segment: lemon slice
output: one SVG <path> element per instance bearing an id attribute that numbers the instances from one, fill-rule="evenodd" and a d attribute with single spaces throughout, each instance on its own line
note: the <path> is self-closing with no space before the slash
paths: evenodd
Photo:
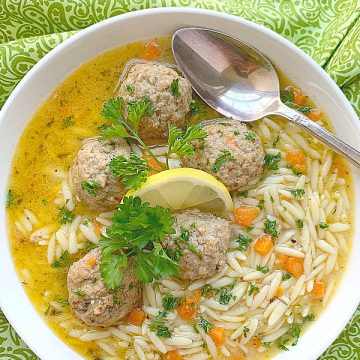
<path id="1" fill-rule="evenodd" d="M 179 210 L 191 208 L 196 208 L 205 212 L 213 213 L 222 216 L 229 217 L 229 213 L 233 210 L 233 202 L 228 190 L 224 185 L 215 178 L 207 173 L 200 170 L 189 168 L 175 168 L 177 169 L 166 170 L 151 176 L 147 180 L 139 190 L 130 190 L 125 196 L 138 196 L 144 201 L 148 202 L 153 206 L 158 205 L 175 210 Z"/>

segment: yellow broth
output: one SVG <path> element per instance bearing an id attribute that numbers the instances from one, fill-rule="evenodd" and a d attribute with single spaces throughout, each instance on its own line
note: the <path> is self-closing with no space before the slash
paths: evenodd
<path id="1" fill-rule="evenodd" d="M 24 209 L 29 208 L 40 220 L 42 225 L 57 222 L 59 215 L 59 210 L 53 201 L 59 197 L 60 183 L 56 176 L 57 172 L 67 172 L 83 140 L 99 133 L 98 127 L 104 123 L 104 119 L 99 114 L 105 101 L 112 96 L 120 75 L 126 62 L 133 58 L 144 58 L 144 42 L 136 42 L 104 53 L 79 67 L 59 85 L 41 106 L 31 120 L 20 138 L 13 162 L 13 170 L 10 177 L 9 188 L 15 193 L 14 203 L 8 209 L 9 231 L 14 261 L 27 294 L 36 309 L 57 335 L 75 350 L 88 359 L 97 359 L 102 352 L 94 342 L 83 342 L 66 334 L 66 330 L 60 327 L 56 318 L 57 314 L 50 314 L 49 300 L 64 302 L 68 297 L 66 285 L 67 269 L 54 269 L 47 263 L 46 246 L 41 246 L 28 240 L 13 225 Z M 155 39 L 161 46 L 161 61 L 173 62 L 169 36 Z M 191 122 L 219 117 L 217 113 L 203 105 L 206 110 L 199 118 L 191 118 Z M 83 205 L 77 204 L 74 213 L 92 215 Z M 286 78 L 280 76 L 282 89 L 290 83 Z M 63 305 L 63 313 L 71 312 L 69 305 Z M 71 259 L 76 261 L 85 251 L 81 251 Z M 347 184 L 351 189 L 351 181 L 347 174 Z M 339 159 L 343 168 L 347 171 L 346 165 Z M 343 258 L 341 266 L 345 265 Z M 31 276 L 26 276 L 27 270 Z M 271 356 L 271 351 L 265 357 Z M 124 355 L 119 353 L 121 359 Z"/>

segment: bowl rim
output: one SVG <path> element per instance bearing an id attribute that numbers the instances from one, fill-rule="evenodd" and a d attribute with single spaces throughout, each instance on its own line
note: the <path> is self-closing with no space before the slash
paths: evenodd
<path id="1" fill-rule="evenodd" d="M 0 112 L 0 125 L 4 124 L 6 113 L 13 103 L 17 101 L 18 94 L 25 85 L 37 72 L 41 71 L 43 67 L 51 58 L 60 56 L 62 52 L 75 44 L 80 39 L 109 25 L 126 20 L 143 16 L 155 16 L 158 14 L 171 14 L 175 13 L 182 14 L 206 15 L 210 17 L 220 18 L 233 22 L 241 23 L 248 27 L 266 35 L 276 42 L 281 43 L 313 67 L 316 71 L 322 75 L 323 79 L 339 100 L 347 113 L 351 115 L 351 123 L 360 135 L 360 124 L 357 119 L 356 113 L 341 90 L 325 71 L 309 56 L 291 42 L 275 32 L 263 26 L 243 18 L 233 15 L 213 10 L 200 9 L 189 7 L 165 7 L 163 8 L 158 8 L 139 10 L 118 15 L 95 24 L 81 30 L 57 46 L 36 63 L 32 69 L 27 73 L 12 92 L 2 108 Z M 36 337 L 35 332 L 30 331 L 12 311 L 8 311 L 9 305 L 9 299 L 5 296 L 0 295 L 0 306 L 11 325 L 29 347 L 42 359 L 48 359 L 51 355 L 45 351 L 45 346 L 42 346 Z M 331 327 L 327 329 L 327 340 L 320 340 L 317 349 L 311 351 L 309 359 L 322 354 L 343 329 L 358 306 L 360 299 L 360 290 L 359 288 L 357 296 L 347 303 L 347 309 L 342 311 L 345 316 L 342 320 L 337 322 L 338 326 L 335 329 Z M 62 343 L 64 347 L 68 348 L 68 355 L 72 355 L 71 359 L 83 359 L 80 355 L 70 348 L 68 344 L 62 341 L 51 329 L 44 321 L 33 307 L 37 317 L 43 321 L 45 325 L 51 333 L 51 337 L 56 337 L 56 344 Z M 5 208 L 3 205 L 0 211 L 0 218 L 4 215 L 4 224 L 6 223 Z M 286 352 L 275 357 L 277 359 L 285 359 Z M 5 193 L 6 189 L 2 189 L 2 194 L 3 200 L 2 204 L 5 204 Z M 347 266 L 340 284 L 349 271 L 349 265 Z M 7 230 L 5 230 L 5 244 L 9 242 Z M 34 306 L 26 294 L 28 305 Z M 6 259 L 6 255 L 0 252 L 0 258 Z M 353 249 L 348 260 L 348 265 L 354 252 Z M 25 293 L 19 281 L 17 285 Z M 15 267 L 12 261 L 12 270 L 15 271 Z M 353 247 L 354 249 L 355 235 L 353 241 Z M 355 198 L 359 198 L 356 192 Z M 308 349 L 301 349 L 304 351 Z"/>

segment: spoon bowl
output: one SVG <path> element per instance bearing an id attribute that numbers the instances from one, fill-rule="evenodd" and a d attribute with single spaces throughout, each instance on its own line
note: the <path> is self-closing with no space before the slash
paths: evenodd
<path id="1" fill-rule="evenodd" d="M 211 107 L 224 116 L 244 122 L 251 122 L 270 115 L 278 115 L 284 117 L 309 132 L 315 137 L 349 160 L 354 165 L 360 169 L 360 152 L 337 137 L 298 111 L 283 104 L 280 99 L 280 93 L 279 80 L 276 72 L 270 61 L 256 49 L 242 41 L 223 33 L 211 29 L 191 27 L 179 29 L 174 34 L 172 40 L 173 53 L 176 61 L 184 75 L 189 81 L 197 94 Z"/>

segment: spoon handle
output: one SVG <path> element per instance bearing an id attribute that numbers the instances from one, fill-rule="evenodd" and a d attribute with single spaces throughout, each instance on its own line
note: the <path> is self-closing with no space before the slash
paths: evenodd
<path id="1" fill-rule="evenodd" d="M 281 104 L 278 110 L 274 112 L 274 114 L 282 116 L 288 119 L 292 122 L 311 133 L 315 137 L 334 150 L 334 151 L 343 156 L 350 162 L 358 168 L 360 168 L 360 152 L 353 147 L 343 141 L 336 136 L 305 116 L 301 113 L 283 104 Z"/>

